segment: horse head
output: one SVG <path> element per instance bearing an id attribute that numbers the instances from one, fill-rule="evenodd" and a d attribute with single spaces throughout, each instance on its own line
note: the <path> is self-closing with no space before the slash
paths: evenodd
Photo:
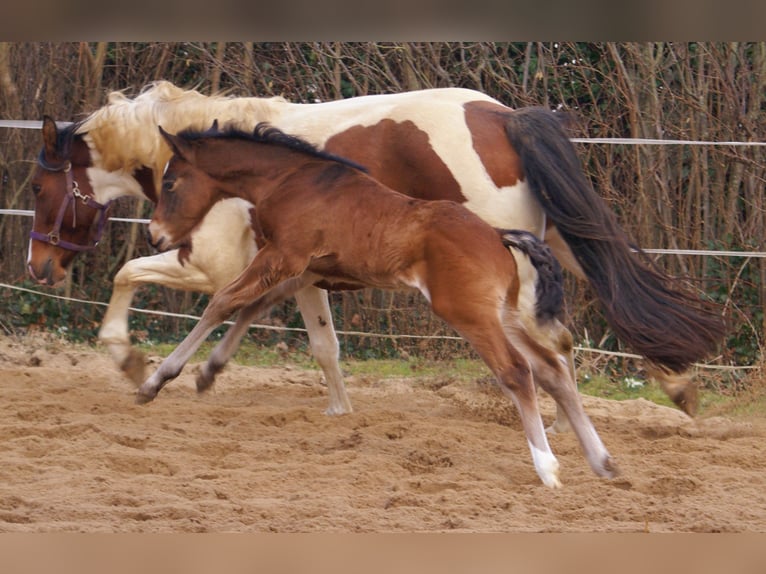
<path id="1" fill-rule="evenodd" d="M 91 165 L 90 154 L 87 145 L 80 136 L 75 136 L 75 125 L 59 128 L 51 117 L 45 115 L 42 128 L 43 144 L 31 182 L 31 187 L 34 194 L 34 217 L 27 262 L 30 275 L 41 284 L 56 285 L 65 278 L 68 267 L 79 252 L 93 249 L 97 244 L 104 226 L 108 206 L 95 202 L 86 169 Z"/>

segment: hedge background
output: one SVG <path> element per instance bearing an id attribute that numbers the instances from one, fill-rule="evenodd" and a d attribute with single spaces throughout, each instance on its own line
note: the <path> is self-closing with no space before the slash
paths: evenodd
<path id="1" fill-rule="evenodd" d="M 76 120 L 103 105 L 110 90 L 125 90 L 133 96 L 148 82 L 162 78 L 207 94 L 223 90 L 235 95 L 281 96 L 299 103 L 434 87 L 457 86 L 479 90 L 512 107 L 541 105 L 568 113 L 572 137 L 617 137 L 766 142 L 766 43 L 566 43 L 562 42 L 310 43 L 141 43 L 83 42 L 79 43 L 0 43 L 0 118 L 39 120 L 45 112 L 60 120 Z M 584 169 L 631 236 L 644 248 L 753 250 L 764 252 L 766 151 L 762 147 L 577 144 Z M 720 360 L 725 363 L 750 364 L 759 360 L 764 323 L 766 263 L 763 259 L 658 255 L 656 263 L 674 274 L 689 278 L 698 289 L 719 302 L 730 323 L 730 333 Z M 415 294 L 369 291 L 332 295 L 337 329 L 398 334 L 452 334 Z M 0 328 L 11 333 L 37 328 L 59 330 L 74 338 L 93 340 L 104 309 L 100 307 L 63 302 L 5 289 L 0 305 Z M 111 223 L 97 252 L 79 256 L 64 292 L 72 297 L 108 302 L 113 274 L 127 259 L 151 253 L 138 224 Z M 34 202 L 28 183 L 42 139 L 36 130 L 0 129 L 1 207 L 30 210 Z M 588 287 L 568 277 L 568 321 L 579 343 L 621 350 L 602 318 Z M 34 288 L 26 276 L 25 261 L 31 217 L 0 216 L 0 282 Z M 463 343 L 341 336 L 344 352 L 362 356 L 396 356 L 403 351 L 436 357 L 469 351 Z M 134 306 L 199 314 L 207 301 L 204 296 L 149 286 L 140 289 Z M 137 339 L 176 340 L 189 331 L 190 321 L 134 314 L 132 325 Z M 270 344 L 283 339 L 290 347 L 305 344 L 305 335 L 255 330 L 252 337 Z M 127 217 L 149 217 L 152 206 L 125 198 L 112 215 Z M 302 326 L 291 302 L 275 310 L 267 321 L 277 325 Z"/>

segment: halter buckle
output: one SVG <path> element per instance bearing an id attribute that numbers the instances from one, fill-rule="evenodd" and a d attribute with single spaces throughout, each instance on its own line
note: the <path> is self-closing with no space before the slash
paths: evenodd
<path id="1" fill-rule="evenodd" d="M 80 198 L 83 204 L 88 205 L 89 201 L 90 201 L 90 197 L 82 193 L 76 180 L 72 180 L 72 193 L 74 197 Z"/>

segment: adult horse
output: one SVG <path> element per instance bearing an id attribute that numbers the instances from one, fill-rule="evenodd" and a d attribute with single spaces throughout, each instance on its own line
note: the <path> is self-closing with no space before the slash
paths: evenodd
<path id="1" fill-rule="evenodd" d="M 583 409 L 566 361 L 555 345 L 564 327 L 557 319 L 562 303 L 561 273 L 552 256 L 532 234 L 497 230 L 456 202 L 416 200 L 389 189 L 346 160 L 318 151 L 311 144 L 261 123 L 252 134 L 238 131 L 183 132 L 176 136 L 161 132 L 175 152 L 163 177 L 162 194 L 149 226 L 151 243 L 161 250 L 184 244 L 199 221 L 223 198 L 241 198 L 254 205 L 254 226 L 259 251 L 245 270 L 211 299 L 198 324 L 138 390 L 139 402 L 151 401 L 170 379 L 175 378 L 205 338 L 232 313 L 241 309 L 268 306 L 309 285 L 346 288 L 373 287 L 381 289 L 417 288 L 427 299 L 434 311 L 468 340 L 494 374 L 500 387 L 517 406 L 538 475 L 546 486 L 559 487 L 558 464 L 548 444 L 536 401 L 535 382 L 547 391 L 566 414 L 592 468 L 600 476 L 613 477 L 616 467 Z M 225 336 L 210 357 L 215 366 L 225 363 L 233 349 Z M 240 316 L 234 328 L 247 326 Z"/>
<path id="2" fill-rule="evenodd" d="M 670 387 L 669 373 L 680 373 L 715 349 L 723 333 L 721 319 L 705 309 L 698 299 L 645 261 L 634 249 L 611 211 L 591 187 L 580 168 L 574 148 L 552 112 L 538 108 L 510 109 L 484 94 L 464 89 L 450 88 L 361 97 L 318 104 L 291 104 L 280 98 L 249 98 L 209 97 L 159 81 L 131 100 L 119 92 L 110 94 L 109 103 L 80 122 L 69 132 L 70 144 L 61 132 L 46 138 L 43 154 L 67 155 L 65 148 L 86 145 L 89 162 L 77 166 L 87 171 L 89 185 L 98 204 L 126 194 L 156 201 L 162 172 L 172 153 L 155 129 L 159 123 L 170 131 L 207 128 L 215 119 L 249 130 L 262 120 L 304 137 L 323 149 L 365 164 L 371 175 L 393 189 L 420 199 L 455 199 L 494 227 L 524 229 L 544 238 L 564 267 L 589 280 L 602 304 L 605 315 L 618 337 L 660 369 L 661 381 L 674 402 L 691 414 L 696 404 L 696 387 L 686 378 Z M 220 256 L 228 257 L 248 241 L 250 214 L 246 203 L 226 200 L 215 208 L 226 213 L 233 244 L 228 253 L 210 253 L 200 238 L 175 254 L 131 260 L 115 276 L 115 288 L 99 335 L 119 365 L 136 381 L 143 380 L 143 361 L 130 346 L 127 325 L 128 306 L 138 283 L 156 282 L 179 288 L 213 292 L 221 286 L 207 269 Z M 71 256 L 61 246 L 31 240 L 29 270 L 43 283 L 51 284 L 63 278 Z M 337 361 L 337 342 L 329 322 L 326 300 L 304 315 L 315 356 Z M 52 221 L 60 203 L 40 201 L 45 194 L 62 199 L 68 192 L 64 173 L 48 172 L 36 202 L 35 229 L 47 234 L 43 220 Z M 201 223 L 199 236 L 218 226 Z M 87 213 L 77 218 L 77 226 L 88 226 Z M 70 219 L 65 218 L 59 234 L 63 237 Z M 314 322 L 329 326 L 324 330 L 310 323 Z"/>

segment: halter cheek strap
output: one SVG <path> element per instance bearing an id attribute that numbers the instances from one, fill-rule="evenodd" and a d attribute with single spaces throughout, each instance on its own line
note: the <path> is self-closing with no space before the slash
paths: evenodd
<path id="1" fill-rule="evenodd" d="M 67 181 L 67 189 L 72 193 L 67 193 L 64 200 L 59 209 L 53 229 L 47 235 L 34 230 L 30 231 L 30 238 L 69 250 L 78 252 L 93 250 L 98 244 L 102 236 L 107 218 L 106 213 L 111 203 L 111 200 L 104 204 L 97 202 L 90 196 L 85 195 L 80 191 L 79 186 L 73 178 L 71 170 L 71 163 L 67 162 L 63 167 L 55 168 L 46 163 L 41 156 L 40 163 L 43 168 L 52 171 L 65 171 Z M 76 201 L 77 197 L 88 207 L 99 210 L 96 234 L 91 245 L 80 245 L 60 239 L 60 230 L 67 207 L 74 201 L 73 209 L 76 217 Z"/>

